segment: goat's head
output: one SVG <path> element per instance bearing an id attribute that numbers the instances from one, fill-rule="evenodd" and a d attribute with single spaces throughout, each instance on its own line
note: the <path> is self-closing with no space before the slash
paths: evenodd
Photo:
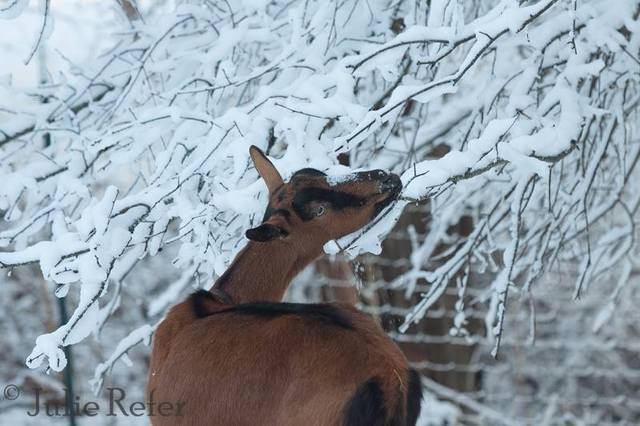
<path id="1" fill-rule="evenodd" d="M 246 232 L 247 238 L 254 241 L 265 242 L 276 240 L 300 241 L 315 246 L 320 246 L 330 240 L 339 238 L 360 229 L 397 198 L 402 187 L 400 179 L 397 175 L 378 170 L 354 173 L 340 178 L 331 178 L 319 170 L 308 168 L 301 169 L 294 173 L 289 181 L 285 183 L 277 170 L 260 149 L 252 145 L 250 151 L 251 157 L 258 172 L 265 182 L 269 191 L 269 202 L 261 225 Z"/>

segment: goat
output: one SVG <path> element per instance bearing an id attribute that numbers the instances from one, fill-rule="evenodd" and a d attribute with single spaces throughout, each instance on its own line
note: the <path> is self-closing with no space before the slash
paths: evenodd
<path id="1" fill-rule="evenodd" d="M 402 186 L 398 176 L 378 170 L 355 173 L 347 179 L 333 181 L 320 171 L 308 168 L 297 171 L 286 184 L 276 168 L 257 147 L 252 146 L 250 152 L 253 162 L 269 191 L 269 201 L 262 224 L 245 232 L 249 242 L 210 291 L 200 290 L 172 308 L 155 333 L 147 392 L 148 400 L 181 403 L 185 406 L 179 414 L 150 416 L 153 425 L 222 425 L 227 426 L 260 425 L 288 426 L 303 425 L 341 425 L 394 426 L 415 425 L 420 409 L 422 390 L 419 375 L 409 367 L 405 356 L 373 319 L 347 304 L 310 304 L 280 303 L 292 277 L 321 254 L 325 243 L 353 232 L 369 223 L 378 213 L 397 198 Z"/>

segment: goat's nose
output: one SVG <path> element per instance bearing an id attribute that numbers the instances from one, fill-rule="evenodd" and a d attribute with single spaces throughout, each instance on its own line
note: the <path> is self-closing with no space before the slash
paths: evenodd
<path id="1" fill-rule="evenodd" d="M 398 175 L 390 173 L 385 173 L 386 176 L 381 180 L 380 185 L 381 190 L 385 192 L 395 190 L 402 188 L 402 183 L 400 178 Z"/>
<path id="2" fill-rule="evenodd" d="M 372 181 L 379 182 L 383 180 L 387 177 L 388 173 L 382 170 L 377 169 L 373 170 L 365 171 L 357 174 L 359 180 L 363 182 L 366 181 Z"/>
<path id="3" fill-rule="evenodd" d="M 383 170 L 377 169 L 371 172 L 373 176 L 374 177 L 380 179 L 385 178 L 390 174 Z"/>

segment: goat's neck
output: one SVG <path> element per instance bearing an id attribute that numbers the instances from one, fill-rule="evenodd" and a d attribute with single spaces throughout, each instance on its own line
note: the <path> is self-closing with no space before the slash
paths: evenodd
<path id="1" fill-rule="evenodd" d="M 250 242 L 236 257 L 228 269 L 216 282 L 214 286 L 226 292 L 235 303 L 244 303 L 260 301 L 280 302 L 292 279 L 307 265 L 321 254 L 321 247 L 312 250 L 293 247 L 280 241 L 266 243 Z"/>

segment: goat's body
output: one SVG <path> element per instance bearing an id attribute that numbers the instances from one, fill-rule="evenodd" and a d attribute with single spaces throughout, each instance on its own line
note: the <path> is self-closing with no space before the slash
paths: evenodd
<path id="1" fill-rule="evenodd" d="M 415 424 L 415 401 L 420 399 L 420 387 L 412 385 L 413 376 L 402 353 L 372 319 L 348 305 L 305 305 L 268 303 L 241 305 L 235 307 L 211 306 L 211 315 L 199 319 L 193 312 L 193 297 L 173 308 L 156 333 L 148 390 L 154 390 L 153 401 L 184 402 L 183 416 L 178 417 L 152 416 L 153 425 L 222 425 L 227 426 L 260 425 L 395 425 Z"/>
<path id="2" fill-rule="evenodd" d="M 406 359 L 395 344 L 372 319 L 351 306 L 334 304 L 314 305 L 279 303 L 294 276 L 322 253 L 324 244 L 360 229 L 397 198 L 402 186 L 400 177 L 380 170 L 358 172 L 339 182 L 330 182 L 322 171 L 306 168 L 297 171 L 286 184 L 265 153 L 252 146 L 250 153 L 255 166 L 269 190 L 269 202 L 262 223 L 244 233 L 250 241 L 238 254 L 228 269 L 216 282 L 211 292 L 200 291 L 172 309 L 155 333 L 148 388 L 148 400 L 157 403 L 156 415 L 151 417 L 153 425 L 288 426 L 308 425 L 329 426 L 415 426 L 420 407 L 421 387 L 418 375 L 409 369 Z M 162 415 L 162 403 L 181 408 L 163 412 L 174 416 Z"/>

